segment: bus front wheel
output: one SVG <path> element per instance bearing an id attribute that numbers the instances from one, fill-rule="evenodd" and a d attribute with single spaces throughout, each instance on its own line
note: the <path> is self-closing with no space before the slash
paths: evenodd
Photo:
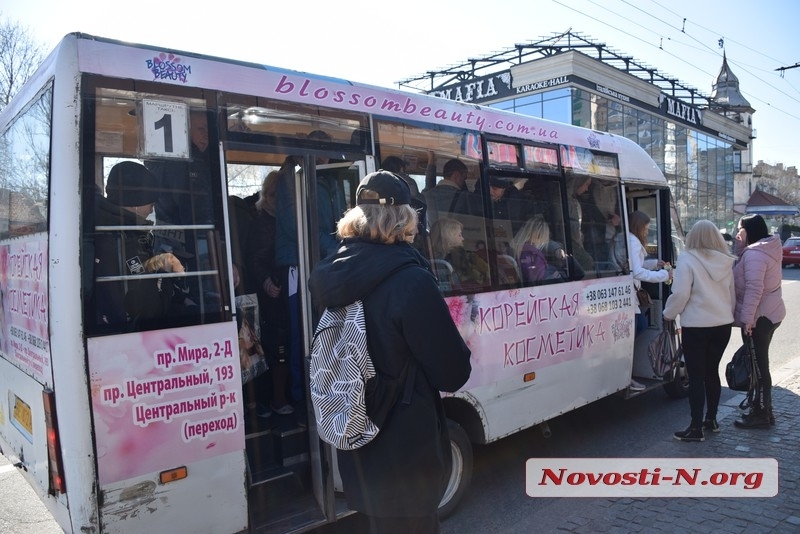
<path id="1" fill-rule="evenodd" d="M 447 423 L 452 455 L 452 466 L 446 489 L 439 507 L 439 518 L 444 518 L 452 514 L 469 488 L 473 472 L 473 455 L 472 446 L 466 433 L 460 425 L 448 419 Z"/>

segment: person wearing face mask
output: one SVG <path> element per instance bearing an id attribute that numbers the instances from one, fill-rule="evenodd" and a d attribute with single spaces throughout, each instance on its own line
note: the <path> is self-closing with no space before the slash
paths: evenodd
<path id="1" fill-rule="evenodd" d="M 769 366 L 769 347 L 774 333 L 786 315 L 786 310 L 782 297 L 782 244 L 778 237 L 770 234 L 762 215 L 752 214 L 740 218 L 735 241 L 735 249 L 738 259 L 734 266 L 736 305 L 734 315 L 734 325 L 742 328 L 742 340 L 751 335 L 760 376 L 760 398 L 755 399 L 750 412 L 733 422 L 739 428 L 768 428 L 775 423 L 772 407 L 772 381 Z"/>
<path id="2" fill-rule="evenodd" d="M 154 254 L 151 216 L 159 193 L 157 180 L 142 164 L 131 161 L 124 161 L 115 165 L 109 172 L 105 187 L 105 197 L 100 189 L 96 190 L 94 221 L 96 228 L 94 243 L 94 282 L 91 298 L 95 303 L 97 325 L 124 325 L 127 320 L 124 304 L 125 282 L 108 278 L 143 274 L 145 270 L 144 264 Z M 116 230 L 112 227 L 125 228 Z"/>

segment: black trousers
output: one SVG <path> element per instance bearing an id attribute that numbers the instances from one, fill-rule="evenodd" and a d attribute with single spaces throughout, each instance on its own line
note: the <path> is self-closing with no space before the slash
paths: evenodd
<path id="1" fill-rule="evenodd" d="M 757 399 L 756 407 L 765 409 L 769 412 L 772 408 L 771 395 L 772 381 L 769 366 L 769 349 L 775 330 L 779 327 L 781 323 L 773 323 L 765 317 L 761 316 L 757 320 L 753 329 L 752 333 L 757 363 L 761 376 L 760 382 L 762 395 L 762 399 Z M 741 332 L 743 341 L 745 337 L 744 331 Z"/>
<path id="2" fill-rule="evenodd" d="M 704 405 L 706 409 L 706 419 L 716 419 L 721 393 L 721 384 L 719 372 L 720 361 L 731 336 L 732 324 L 712 327 L 682 327 L 682 341 L 684 356 L 689 382 L 689 399 L 691 418 L 691 427 L 698 428 L 702 426 Z"/>

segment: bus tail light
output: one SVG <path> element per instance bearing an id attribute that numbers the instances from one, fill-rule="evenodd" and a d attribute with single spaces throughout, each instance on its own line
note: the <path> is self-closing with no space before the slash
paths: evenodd
<path id="1" fill-rule="evenodd" d="M 57 493 L 65 493 L 66 489 L 65 486 L 64 473 L 55 404 L 55 395 L 53 389 L 43 389 L 43 399 L 46 428 L 49 471 L 49 494 L 54 495 Z"/>

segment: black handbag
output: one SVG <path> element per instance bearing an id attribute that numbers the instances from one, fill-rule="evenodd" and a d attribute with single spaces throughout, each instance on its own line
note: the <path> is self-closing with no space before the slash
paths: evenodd
<path id="1" fill-rule="evenodd" d="M 763 407 L 763 392 L 761 386 L 761 374 L 756 360 L 754 344 L 752 336 L 745 336 L 745 343 L 736 352 L 726 367 L 726 380 L 731 390 L 747 392 L 745 399 L 738 405 L 743 410 L 753 407 Z"/>
<path id="2" fill-rule="evenodd" d="M 751 356 L 748 345 L 745 343 L 735 352 L 731 360 L 727 365 L 725 375 L 729 389 L 736 391 L 749 391 L 751 383 Z"/>

